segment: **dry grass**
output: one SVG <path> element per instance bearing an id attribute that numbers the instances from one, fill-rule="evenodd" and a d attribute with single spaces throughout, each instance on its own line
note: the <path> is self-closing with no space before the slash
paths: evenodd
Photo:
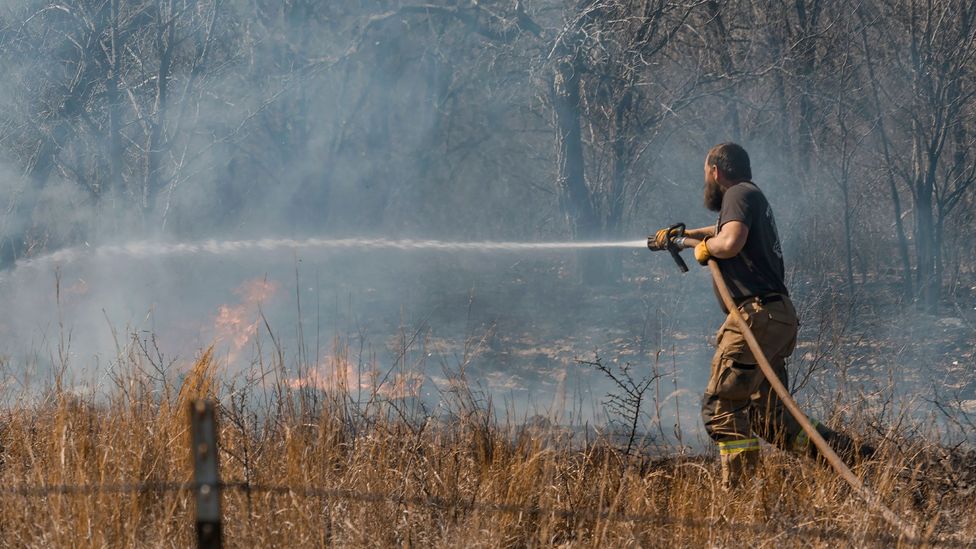
<path id="1" fill-rule="evenodd" d="M 213 355 L 207 351 L 177 383 L 135 361 L 118 380 L 114 395 L 99 401 L 53 390 L 42 402 L 9 408 L 2 417 L 3 459 L 0 482 L 4 486 L 191 481 L 186 408 L 193 399 L 208 396 L 220 398 L 221 474 L 225 481 L 390 495 L 391 499 L 371 501 L 282 492 L 226 490 L 223 500 L 225 539 L 230 546 L 518 546 L 891 546 L 893 531 L 828 470 L 813 461 L 767 449 L 755 489 L 731 497 L 720 490 L 713 456 L 660 459 L 628 457 L 601 441 L 581 443 L 565 431 L 497 424 L 464 386 L 462 375 L 436 419 L 405 401 L 377 397 L 357 407 L 343 391 L 349 380 L 340 375 L 332 392 L 289 389 L 280 374 L 281 363 L 256 365 L 254 373 L 223 381 Z M 29 496 L 1 495 L 0 540 L 4 546 L 187 546 L 193 544 L 193 500 L 188 492 Z M 958 544 L 976 539 L 976 500 L 958 485 L 974 467 L 973 458 L 937 463 L 938 447 L 917 440 L 889 448 L 890 459 L 857 469 L 899 515 L 915 518 L 934 538 Z M 437 505 L 399 501 L 395 498 L 433 500 Z M 524 507 L 526 511 L 492 508 L 493 504 Z"/>

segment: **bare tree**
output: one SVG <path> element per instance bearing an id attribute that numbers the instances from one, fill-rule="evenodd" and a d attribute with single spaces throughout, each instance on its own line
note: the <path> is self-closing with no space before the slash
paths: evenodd
<path id="1" fill-rule="evenodd" d="M 928 311 L 935 312 L 939 304 L 943 271 L 942 251 L 945 221 L 973 182 L 972 170 L 967 168 L 968 142 L 965 126 L 972 121 L 975 87 L 971 68 L 976 45 L 976 9 L 964 1 L 944 0 L 933 4 L 907 0 L 886 5 L 882 13 L 898 26 L 898 33 L 879 29 L 879 39 L 886 41 L 887 62 L 898 69 L 895 73 L 905 75 L 909 97 L 893 97 L 898 107 L 898 143 L 907 152 L 893 157 L 899 176 L 911 191 L 913 205 L 915 268 L 916 282 L 921 302 Z"/>
<path id="2" fill-rule="evenodd" d="M 676 75 L 665 71 L 666 52 L 691 16 L 703 4 L 663 0 L 588 0 L 577 3 L 573 14 L 555 41 L 550 57 L 553 70 L 551 93 L 556 130 L 557 152 L 557 187 L 560 207 L 575 239 L 612 239 L 620 237 L 627 213 L 632 211 L 647 183 L 647 178 L 633 172 L 647 150 L 661 133 L 666 119 L 691 104 L 703 80 L 697 69 Z M 585 281 L 602 281 L 619 276 L 619 254 L 587 254 L 583 272 Z M 586 155 L 592 159 L 587 170 Z"/>
<path id="3" fill-rule="evenodd" d="M 888 114 L 882 104 L 881 82 L 876 73 L 873 48 L 868 38 L 868 23 L 865 10 L 858 10 L 860 26 L 860 34 L 863 48 L 862 52 L 867 73 L 867 83 L 877 122 L 875 126 L 878 136 L 878 147 L 882 154 L 885 179 L 892 202 L 894 225 L 897 239 L 899 256 L 901 263 L 903 284 L 902 293 L 907 300 L 914 296 L 911 263 L 908 240 L 904 226 L 901 199 L 896 180 L 896 175 L 891 142 L 886 122 Z"/>

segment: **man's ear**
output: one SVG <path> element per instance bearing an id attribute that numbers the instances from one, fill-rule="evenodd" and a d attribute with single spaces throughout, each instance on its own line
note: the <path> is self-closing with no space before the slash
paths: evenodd
<path id="1" fill-rule="evenodd" d="M 717 166 L 712 166 L 715 170 L 715 179 L 721 186 L 726 187 L 731 186 L 731 182 L 723 171 Z"/>

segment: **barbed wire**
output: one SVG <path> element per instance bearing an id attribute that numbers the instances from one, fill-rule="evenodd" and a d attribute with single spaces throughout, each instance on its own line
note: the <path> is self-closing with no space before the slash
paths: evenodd
<path id="1" fill-rule="evenodd" d="M 377 492 L 365 492 L 346 489 L 283 485 L 256 484 L 245 482 L 220 482 L 219 489 L 247 493 L 261 493 L 373 503 L 387 503 L 418 506 L 442 510 L 472 511 L 533 516 L 552 516 L 571 521 L 598 520 L 652 524 L 659 526 L 680 526 L 711 529 L 725 527 L 761 533 L 774 531 L 778 535 L 815 537 L 825 539 L 870 541 L 891 544 L 906 543 L 904 539 L 895 535 L 880 533 L 853 536 L 833 528 L 805 525 L 790 526 L 775 530 L 770 523 L 741 522 L 725 517 L 713 520 L 653 513 L 633 514 L 593 508 L 566 509 L 533 505 L 521 505 L 434 496 L 411 496 Z M 21 486 L 0 486 L 0 496 L 42 497 L 62 495 L 93 495 L 107 493 L 122 494 L 141 493 L 194 492 L 203 484 L 195 482 L 162 482 L 98 484 L 84 485 L 66 484 Z M 917 541 L 918 545 L 945 547 L 974 547 L 976 541 L 925 539 Z"/>
<path id="2" fill-rule="evenodd" d="M 65 484 L 21 486 L 0 486 L 0 496 L 14 496 L 43 497 L 53 495 L 93 495 L 103 493 L 132 493 L 189 491 L 197 489 L 199 484 L 191 482 L 187 483 L 171 482 L 143 482 L 141 483 L 123 483 L 84 485 Z"/>

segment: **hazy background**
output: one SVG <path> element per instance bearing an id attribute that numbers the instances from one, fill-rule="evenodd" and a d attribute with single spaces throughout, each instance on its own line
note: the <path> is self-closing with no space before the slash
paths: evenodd
<path id="1" fill-rule="evenodd" d="M 632 366 L 635 377 L 661 373 L 646 421 L 662 440 L 674 435 L 676 406 L 685 438 L 699 437 L 698 396 L 705 383 L 713 334 L 721 319 L 704 269 L 681 276 L 667 255 L 644 251 L 515 253 L 286 249 L 269 252 L 130 257 L 97 255 L 98 247 L 143 240 L 168 243 L 266 238 L 350 237 L 541 241 L 640 239 L 673 221 L 699 227 L 715 220 L 701 205 L 702 161 L 710 145 L 727 140 L 742 142 L 753 158 L 754 178 L 773 204 L 785 248 L 792 291 L 803 315 L 802 341 L 793 361 L 802 401 L 817 410 L 843 401 L 891 415 L 893 396 L 962 430 L 976 408 L 976 332 L 974 115 L 976 11 L 965 2 L 874 1 L 853 7 L 815 0 L 795 2 L 609 0 L 456 2 L 169 0 L 16 1 L 0 7 L 0 205 L 1 307 L 0 340 L 7 400 L 29 385 L 43 386 L 61 365 L 81 391 L 113 383 L 113 370 L 132 354 L 150 356 L 177 373 L 202 350 L 215 343 L 231 375 L 245 370 L 277 341 L 296 384 L 314 385 L 334 374 L 330 358 L 347 345 L 354 365 L 387 372 L 391 398 L 436 396 L 445 378 L 462 367 L 498 407 L 521 419 L 536 414 L 598 422 L 610 381 L 580 360 Z M 79 251 L 77 260 L 24 263 L 70 247 Z"/>

